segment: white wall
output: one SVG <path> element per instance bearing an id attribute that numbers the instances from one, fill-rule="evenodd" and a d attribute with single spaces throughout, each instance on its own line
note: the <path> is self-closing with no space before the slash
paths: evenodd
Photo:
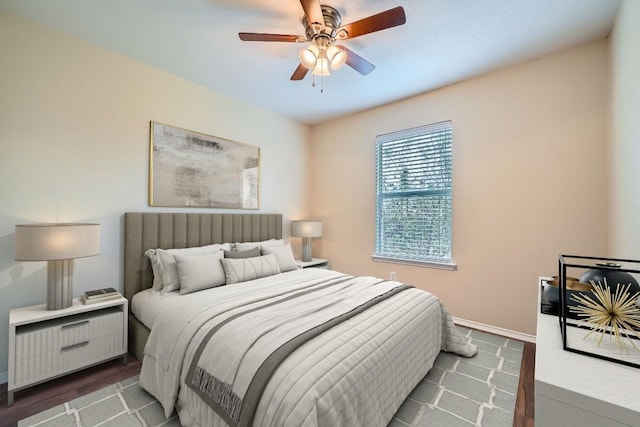
<path id="1" fill-rule="evenodd" d="M 387 277 L 395 270 L 398 279 L 430 291 L 441 298 L 455 317 L 534 335 L 538 276 L 555 274 L 560 253 L 604 255 L 606 248 L 606 162 L 608 75 L 608 40 L 598 42 L 496 72 L 396 103 L 315 126 L 311 129 L 312 192 L 312 213 L 324 222 L 324 236 L 316 242 L 315 254 L 329 259 L 333 268 L 350 273 Z M 453 123 L 453 257 L 459 267 L 456 272 L 370 261 L 374 251 L 375 209 L 375 135 L 450 119 Z"/>
<path id="2" fill-rule="evenodd" d="M 14 226 L 19 223 L 84 221 L 101 223 L 101 255 L 75 261 L 74 289 L 76 297 L 86 290 L 109 286 L 122 288 L 122 216 L 125 211 L 164 210 L 147 206 L 149 134 L 149 120 L 157 121 L 262 147 L 261 212 L 283 212 L 286 232 L 288 220 L 308 216 L 305 175 L 309 127 L 269 112 L 257 109 L 138 62 L 5 13 L 0 13 L 0 145 L 0 358 L 0 381 L 7 369 L 8 312 L 12 308 L 45 302 L 46 264 L 42 262 L 14 262 Z"/>
<path id="3" fill-rule="evenodd" d="M 609 248 L 612 256 L 630 259 L 640 259 L 640 79 L 640 2 L 633 0 L 622 0 L 611 39 L 611 140 L 609 156 L 610 172 L 610 187 Z"/>

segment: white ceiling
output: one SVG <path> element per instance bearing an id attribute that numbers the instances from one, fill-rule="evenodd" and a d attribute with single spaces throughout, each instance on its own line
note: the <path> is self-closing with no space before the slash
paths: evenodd
<path id="1" fill-rule="evenodd" d="M 293 43 L 246 42 L 238 40 L 238 31 L 303 35 L 302 8 L 297 0 L 0 0 L 0 8 L 59 29 L 251 104 L 280 113 L 304 123 L 314 124 L 348 113 L 363 110 L 428 91 L 474 76 L 608 36 L 614 22 L 620 0 L 325 0 L 321 1 L 338 9 L 345 24 L 400 5 L 404 7 L 407 18 L 405 25 L 362 36 L 343 44 L 377 66 L 376 70 L 364 77 L 346 65 L 323 80 L 324 93 L 311 85 L 311 72 L 301 81 L 295 82 L 288 80 L 298 64 L 297 54 L 302 45 Z"/>

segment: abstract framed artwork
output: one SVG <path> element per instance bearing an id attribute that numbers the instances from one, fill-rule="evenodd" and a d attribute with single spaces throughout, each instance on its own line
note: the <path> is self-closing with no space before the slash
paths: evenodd
<path id="1" fill-rule="evenodd" d="M 236 209 L 259 209 L 260 183 L 260 147 L 253 146 L 160 123 L 150 121 L 150 162 L 149 185 L 149 205 L 165 207 L 198 207 Z"/>

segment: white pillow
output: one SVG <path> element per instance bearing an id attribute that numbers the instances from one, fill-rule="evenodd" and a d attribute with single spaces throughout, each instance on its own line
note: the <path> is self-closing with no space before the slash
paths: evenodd
<path id="1" fill-rule="evenodd" d="M 179 292 L 181 295 L 209 288 L 220 286 L 225 284 L 225 273 L 220 261 L 223 257 L 223 251 L 219 251 L 202 255 L 174 255 L 180 284 L 180 288 Z"/>
<path id="2" fill-rule="evenodd" d="M 280 273 L 280 269 L 275 255 L 270 254 L 264 256 L 249 258 L 231 259 L 233 258 L 222 258 L 221 260 L 224 270 L 227 284 L 232 284 L 247 281 Z"/>
<path id="3" fill-rule="evenodd" d="M 258 242 L 249 242 L 235 243 L 235 250 L 240 251 L 252 249 L 256 247 L 273 246 L 284 246 L 284 239 L 269 239 L 269 240 Z"/>
<path id="4" fill-rule="evenodd" d="M 276 258 L 278 262 L 281 272 L 285 272 L 295 270 L 297 269 L 297 264 L 294 257 L 292 251 L 291 246 L 289 243 L 283 246 L 262 246 L 261 251 L 262 255 L 273 254 Z"/>
<path id="5" fill-rule="evenodd" d="M 204 246 L 179 249 L 170 249 L 166 250 L 157 248 L 156 253 L 161 261 L 162 269 L 163 292 L 179 291 L 180 284 L 177 270 L 174 255 L 200 255 L 208 253 L 219 252 L 223 250 L 229 250 L 231 246 L 227 243 L 223 244 L 215 244 Z"/>
<path id="6" fill-rule="evenodd" d="M 157 254 L 155 249 L 149 249 L 143 254 L 149 258 L 151 264 L 153 275 L 153 282 L 152 289 L 156 291 L 161 291 L 163 286 L 162 277 L 162 267 L 161 262 Z"/>

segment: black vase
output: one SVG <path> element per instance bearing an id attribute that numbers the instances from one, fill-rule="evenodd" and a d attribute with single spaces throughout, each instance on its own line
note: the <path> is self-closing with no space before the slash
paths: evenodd
<path id="1" fill-rule="evenodd" d="M 608 264 L 607 266 L 615 269 L 591 269 L 585 272 L 580 278 L 580 282 L 588 283 L 590 284 L 592 280 L 597 284 L 599 283 L 604 286 L 604 280 L 605 278 L 612 294 L 614 294 L 619 286 L 623 286 L 623 288 L 630 284 L 628 291 L 632 297 L 636 293 L 640 292 L 640 286 L 634 277 L 625 271 L 617 270 L 614 268 L 620 268 L 620 264 Z"/>

